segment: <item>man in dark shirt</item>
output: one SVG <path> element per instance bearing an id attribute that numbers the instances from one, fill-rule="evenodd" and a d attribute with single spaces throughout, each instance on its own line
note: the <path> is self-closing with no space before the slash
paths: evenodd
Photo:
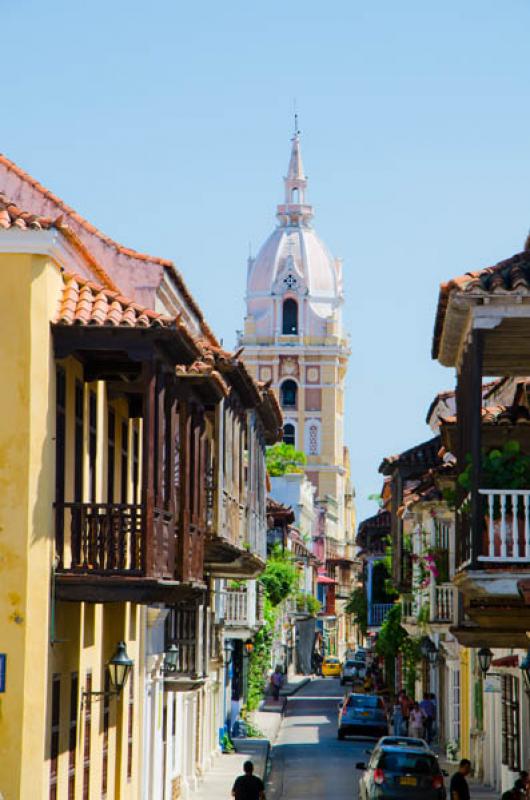
<path id="1" fill-rule="evenodd" d="M 237 800 L 265 800 L 265 796 L 264 785 L 261 779 L 253 775 L 253 762 L 247 761 L 243 764 L 244 774 L 236 779 L 232 791 L 232 796 Z"/>
<path id="2" fill-rule="evenodd" d="M 450 800 L 470 800 L 470 794 L 468 784 L 465 777 L 471 772 L 471 762 L 467 759 L 462 759 L 460 762 L 458 771 L 453 775 L 450 784 Z"/>

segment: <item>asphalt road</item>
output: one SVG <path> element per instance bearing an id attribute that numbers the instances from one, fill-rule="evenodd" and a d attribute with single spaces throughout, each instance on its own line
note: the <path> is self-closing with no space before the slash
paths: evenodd
<path id="1" fill-rule="evenodd" d="M 374 740 L 348 739 L 340 742 L 337 738 L 337 705 L 345 693 L 337 678 L 314 679 L 289 700 L 284 719 L 272 754 L 272 768 L 267 789 L 267 800 L 356 800 L 359 772 L 355 768 L 356 761 L 367 761 L 366 749 L 373 745 Z"/>

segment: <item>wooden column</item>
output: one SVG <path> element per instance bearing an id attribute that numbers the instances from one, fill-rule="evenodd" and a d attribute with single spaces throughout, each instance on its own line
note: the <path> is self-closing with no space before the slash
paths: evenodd
<path id="1" fill-rule="evenodd" d="M 189 576 L 189 547 L 190 525 L 190 438 L 191 430 L 190 407 L 187 397 L 181 396 L 179 403 L 180 452 L 179 467 L 179 475 L 180 481 L 179 494 L 180 498 L 179 527 L 176 551 L 177 551 L 177 569 L 180 580 L 187 581 Z"/>
<path id="2" fill-rule="evenodd" d="M 156 370 L 154 361 L 144 362 L 142 370 L 144 386 L 143 403 L 143 435 L 142 458 L 142 502 L 144 513 L 144 534 L 142 563 L 144 574 L 153 575 L 155 550 L 154 537 L 154 517 L 155 467 L 154 463 L 155 441 L 155 413 L 156 391 Z"/>
<path id="3" fill-rule="evenodd" d="M 471 505 L 471 568 L 475 567 L 482 548 L 482 535 L 484 522 L 482 498 L 479 494 L 481 475 L 482 382 L 483 342 L 483 335 L 481 331 L 473 331 L 470 349 L 469 402 L 469 431 L 470 451 L 472 460 Z"/>

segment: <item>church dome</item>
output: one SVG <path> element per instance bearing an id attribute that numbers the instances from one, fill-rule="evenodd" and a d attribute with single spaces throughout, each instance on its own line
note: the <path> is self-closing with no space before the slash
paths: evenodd
<path id="1" fill-rule="evenodd" d="M 333 317 L 342 300 L 342 285 L 341 262 L 333 257 L 312 226 L 313 208 L 305 200 L 307 182 L 302 163 L 299 131 L 294 131 L 288 173 L 284 179 L 285 195 L 284 203 L 277 207 L 278 225 L 263 245 L 254 259 L 249 259 L 247 282 L 247 301 L 250 314 L 260 317 L 264 311 L 263 299 L 267 296 L 289 295 L 303 297 L 307 300 L 312 313 L 321 319 Z"/>

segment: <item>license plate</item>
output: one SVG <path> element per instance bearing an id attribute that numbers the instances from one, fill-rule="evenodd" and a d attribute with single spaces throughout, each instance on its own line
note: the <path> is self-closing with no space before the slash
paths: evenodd
<path id="1" fill-rule="evenodd" d="M 417 779 L 414 777 L 404 776 L 406 777 L 400 777 L 399 780 L 400 785 L 412 786 L 416 786 L 417 784 Z"/>
<path id="2" fill-rule="evenodd" d="M 361 712 L 360 716 L 364 717 L 368 717 L 370 716 L 370 712 Z"/>

